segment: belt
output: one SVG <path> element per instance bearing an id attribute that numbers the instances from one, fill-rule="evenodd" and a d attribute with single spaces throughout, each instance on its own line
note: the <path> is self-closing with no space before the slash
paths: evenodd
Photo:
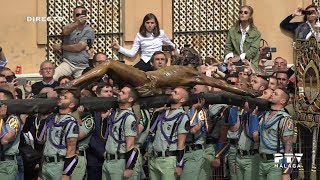
<path id="1" fill-rule="evenodd" d="M 198 144 L 190 144 L 192 145 L 187 145 L 186 148 L 186 152 L 194 151 L 197 150 L 204 149 L 203 146 L 204 145 Z"/>
<path id="2" fill-rule="evenodd" d="M 60 155 L 56 155 L 58 156 L 44 156 L 44 160 L 48 163 L 56 162 L 60 162 L 64 161 L 65 157 Z"/>
<path id="3" fill-rule="evenodd" d="M 232 145 L 236 146 L 238 142 L 238 139 L 229 139 L 229 143 Z"/>
<path id="4" fill-rule="evenodd" d="M 270 160 L 274 160 L 274 156 L 275 155 L 271 154 L 260 153 L 260 158 L 261 156 L 262 160 L 266 161 Z"/>
<path id="5" fill-rule="evenodd" d="M 104 159 L 108 160 L 112 160 L 117 159 L 115 160 L 121 159 L 125 159 L 125 153 L 114 154 L 110 154 L 106 153 L 106 158 Z"/>
<path id="6" fill-rule="evenodd" d="M 0 161 L 4 161 L 13 160 L 15 159 L 15 155 L 4 155 L 0 157 Z"/>
<path id="7" fill-rule="evenodd" d="M 78 155 L 81 156 L 85 156 L 85 151 L 79 151 Z"/>
<path id="8" fill-rule="evenodd" d="M 206 144 L 217 144 L 218 143 L 218 139 L 216 138 L 206 138 Z"/>
<path id="9" fill-rule="evenodd" d="M 176 156 L 177 154 L 177 152 L 175 151 L 162 151 L 158 152 L 154 151 L 154 156 L 157 157 L 163 157 Z"/>
<path id="10" fill-rule="evenodd" d="M 258 149 L 248 150 L 242 150 L 238 149 L 237 152 L 240 156 L 243 156 L 254 155 L 259 153 L 259 150 Z"/>

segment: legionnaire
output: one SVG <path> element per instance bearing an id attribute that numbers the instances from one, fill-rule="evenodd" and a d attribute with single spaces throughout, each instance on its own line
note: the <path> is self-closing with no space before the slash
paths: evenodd
<path id="1" fill-rule="evenodd" d="M 241 156 L 246 155 L 253 155 L 258 153 L 258 144 L 250 143 L 250 139 L 246 139 L 247 133 L 242 129 L 245 127 L 243 123 L 247 123 L 248 125 L 250 115 L 245 111 L 246 110 L 242 107 L 231 106 L 229 112 L 229 117 L 227 123 L 231 126 L 228 132 L 228 135 L 230 146 L 228 157 L 229 166 L 231 179 L 236 180 L 237 176 L 242 177 L 241 172 L 239 174 L 239 167 L 236 161 L 237 153 Z M 250 84 L 252 89 L 258 91 L 262 91 L 268 88 L 268 81 L 261 76 L 257 74 L 252 80 Z M 240 145 L 238 145 L 240 136 L 242 136 L 242 141 Z M 257 165 L 257 157 L 255 157 L 253 164 Z M 253 172 L 252 177 L 257 177 Z M 241 84 L 246 87 L 247 83 Z M 250 156 L 248 162 L 252 162 L 251 160 Z M 246 163 L 247 167 L 250 166 Z M 241 86 L 238 83 L 237 86 Z M 245 170 L 241 171 L 245 172 Z M 241 163 L 247 162 L 246 161 Z M 249 178 L 251 177 L 246 177 Z"/>
<path id="2" fill-rule="evenodd" d="M 141 113 L 136 113 L 134 114 L 139 114 L 139 118 L 140 118 L 138 125 L 138 134 L 135 143 L 136 149 L 137 147 L 140 151 L 140 153 L 135 166 L 133 170 L 133 175 L 131 179 L 134 180 L 140 180 L 144 178 L 145 177 L 145 173 L 143 167 L 143 166 L 145 162 L 143 158 L 144 154 L 145 156 L 146 148 L 147 148 L 146 145 L 147 145 L 146 141 L 148 137 L 150 128 L 150 114 L 148 110 L 146 109 L 142 109 L 138 108 L 140 112 Z"/>
<path id="3" fill-rule="evenodd" d="M 229 114 L 227 119 L 225 120 L 227 121 L 226 123 L 230 126 L 227 135 L 230 146 L 230 148 L 228 154 L 228 160 L 229 170 L 230 176 L 232 180 L 237 180 L 237 175 L 238 167 L 236 163 L 236 159 L 238 142 L 240 134 L 241 133 L 239 129 L 240 119 L 244 113 L 244 111 L 243 107 L 231 106 L 228 107 Z M 236 85 L 240 86 L 240 82 Z M 242 85 L 246 85 L 244 82 Z"/>
<path id="4" fill-rule="evenodd" d="M 78 163 L 72 174 L 71 179 L 76 179 L 74 180 L 80 179 L 84 179 L 85 176 L 87 171 L 86 170 L 87 165 L 86 152 L 87 147 L 88 149 L 90 138 L 91 138 L 91 134 L 93 130 L 95 125 L 94 122 L 94 118 L 91 112 L 83 112 L 83 108 L 81 105 L 78 109 L 81 115 L 80 114 L 80 119 L 78 120 L 79 128 L 78 148 Z"/>
<path id="5" fill-rule="evenodd" d="M 133 88 L 129 86 L 124 86 L 118 96 L 119 108 L 121 109 L 113 110 L 106 120 L 108 122 L 104 122 L 104 126 L 107 125 L 107 127 L 104 127 L 105 130 L 104 137 L 107 137 L 105 157 L 105 160 L 103 166 L 103 170 L 102 179 L 106 179 L 119 180 L 123 179 L 123 177 L 128 178 L 133 175 L 133 169 L 135 166 L 139 154 L 139 150 L 135 146 L 135 139 L 137 135 L 137 120 L 132 110 L 132 107 L 138 97 L 137 92 Z"/>
<path id="6" fill-rule="evenodd" d="M 242 116 L 238 119 L 236 124 L 231 128 L 235 130 L 239 130 L 240 134 L 237 149 L 236 163 L 238 168 L 236 175 L 238 180 L 253 180 L 257 178 L 259 173 L 259 169 L 258 169 L 260 157 L 259 156 L 259 138 L 254 138 L 252 134 L 258 131 L 258 126 L 254 127 L 250 126 L 252 119 L 257 120 L 264 115 L 265 112 L 260 112 L 259 115 L 256 108 L 253 113 L 248 104 L 245 104 L 245 111 Z M 273 91 L 271 89 L 267 89 L 260 98 L 269 99 Z M 231 111 L 238 108 L 234 107 Z"/>
<path id="7" fill-rule="evenodd" d="M 20 117 L 16 115 L 7 115 L 7 105 L 0 105 L 0 138 L 1 142 L 0 149 L 0 179 L 12 180 L 16 179 L 18 168 L 17 161 L 16 157 L 19 152 L 18 148 L 20 139 L 20 134 L 22 129 L 23 123 Z M 13 96 L 11 92 L 1 89 L 0 90 L 0 100 L 4 100 L 13 99 Z"/>
<path id="8" fill-rule="evenodd" d="M 42 172 L 45 179 L 69 179 L 78 162 L 77 147 L 76 147 L 78 139 L 79 133 L 79 127 L 76 119 L 70 114 L 78 108 L 79 102 L 79 96 L 77 92 L 71 91 L 64 91 L 60 92 L 59 99 L 58 103 L 59 113 L 55 113 L 49 116 L 46 120 L 41 122 L 39 129 L 37 133 L 37 139 L 42 142 L 45 141 L 44 156 L 44 162 Z"/>
<path id="9" fill-rule="evenodd" d="M 87 167 L 86 150 L 89 146 L 91 135 L 95 125 L 94 122 L 94 117 L 93 112 L 87 111 L 83 106 L 79 106 L 77 110 L 72 115 L 76 118 L 78 122 L 79 128 L 78 149 L 77 153 L 78 155 L 78 163 L 72 174 L 71 179 L 76 179 L 74 180 L 80 179 L 84 179 L 87 173 L 86 168 Z M 81 97 L 93 97 L 92 93 L 85 94 L 81 93 Z"/>
<path id="10" fill-rule="evenodd" d="M 240 112 L 238 107 L 232 107 L 230 110 L 230 116 L 229 123 L 234 124 L 229 129 L 235 132 L 238 131 L 239 135 L 238 143 L 236 147 L 236 161 L 235 163 L 237 167 L 236 178 L 239 180 L 247 180 L 254 179 L 258 176 L 259 170 L 255 168 L 259 166 L 259 146 L 258 139 L 254 140 L 253 135 L 252 137 L 253 130 L 250 131 L 251 110 L 250 110 L 248 105 L 246 105 Z M 268 87 L 268 82 L 260 76 L 257 76 L 252 80 L 251 85 L 254 90 L 263 90 Z M 268 89 L 270 90 L 265 90 L 263 94 L 260 98 L 267 99 L 271 96 L 272 89 Z M 255 116 L 258 116 L 257 112 L 255 110 Z M 263 113 L 258 115 L 263 116 Z"/>
<path id="11" fill-rule="evenodd" d="M 151 123 L 150 132 L 154 139 L 152 143 L 152 148 L 153 152 L 149 156 L 149 161 L 150 179 L 155 180 L 175 180 L 177 176 L 181 176 L 183 167 L 185 146 L 185 140 L 190 126 L 188 117 L 185 113 L 182 107 L 184 103 L 188 100 L 188 91 L 181 87 L 177 87 L 172 91 L 171 96 L 171 102 L 170 109 L 160 113 L 155 121 Z"/>
<path id="12" fill-rule="evenodd" d="M 228 153 L 228 157 L 229 169 L 231 180 L 237 180 L 237 172 L 238 168 L 236 164 L 236 159 L 238 142 L 239 138 L 239 129 L 236 129 L 230 128 L 227 135 L 229 144 L 230 144 L 230 148 Z M 227 124 L 232 125 L 230 126 L 236 125 L 233 123 L 237 122 L 238 118 L 241 117 L 245 109 L 234 106 L 228 108 L 229 114 L 228 121 L 227 119 Z"/>
<path id="13" fill-rule="evenodd" d="M 191 127 L 190 132 L 187 137 L 186 144 L 186 149 L 184 159 L 184 165 L 183 172 L 181 178 L 183 180 L 191 180 L 202 179 L 202 176 L 200 176 L 201 171 L 204 165 L 204 152 L 205 134 L 208 127 L 208 108 L 205 107 L 205 99 L 199 99 L 198 103 L 192 105 L 191 109 L 189 111 L 190 125 Z M 193 94 L 208 93 L 209 89 L 206 85 L 195 85 L 193 88 Z"/>
<path id="14" fill-rule="evenodd" d="M 208 122 L 208 129 L 206 135 L 205 159 L 205 162 L 203 170 L 201 174 L 202 179 L 206 179 L 209 180 L 213 179 L 212 175 L 213 175 L 212 169 L 211 167 L 215 168 L 216 172 L 220 166 L 225 158 L 226 155 L 229 149 L 229 145 L 227 142 L 227 132 L 229 127 L 226 126 L 225 119 L 228 118 L 228 106 L 225 104 L 214 104 L 209 106 L 209 116 L 210 120 Z M 217 88 L 213 88 L 213 92 L 222 91 Z M 217 177 L 221 174 L 215 174 L 215 177 Z"/>
<path id="15" fill-rule="evenodd" d="M 260 149 L 259 147 L 260 155 L 259 178 L 263 180 L 268 179 L 290 179 L 290 174 L 292 171 L 292 165 L 294 161 L 288 163 L 285 155 L 282 160 L 278 166 L 275 163 L 274 153 L 292 153 L 292 147 L 293 131 L 294 127 L 293 122 L 290 116 L 284 111 L 284 107 L 285 107 L 289 99 L 289 94 L 283 89 L 276 89 L 271 96 L 269 100 L 272 104 L 271 107 L 271 111 L 266 112 L 264 117 L 260 126 Z"/>
<path id="16" fill-rule="evenodd" d="M 220 166 L 220 159 L 223 160 L 226 154 L 228 149 L 227 144 L 224 145 L 227 147 L 224 151 L 222 147 L 218 152 L 217 145 L 218 145 L 221 133 L 219 132 L 224 129 L 223 128 L 225 124 L 224 117 L 225 119 L 225 110 L 227 106 L 228 105 L 222 104 L 215 104 L 209 106 L 209 116 L 210 120 L 208 122 L 208 129 L 206 133 L 205 148 L 204 152 L 205 152 L 204 156 L 205 160 L 200 176 L 202 180 L 203 179 L 211 180 L 213 177 L 212 167 L 217 168 Z M 219 161 L 218 164 L 214 165 L 214 161 Z M 217 149 L 217 153 L 216 155 L 216 151 Z M 227 131 L 227 129 L 224 130 Z"/>
<path id="17" fill-rule="evenodd" d="M 52 109 L 51 111 L 32 115 L 28 115 L 27 119 L 23 126 L 22 135 L 20 139 L 19 150 L 21 155 L 23 159 L 23 163 L 24 179 L 33 180 L 37 180 L 41 172 L 44 144 L 39 143 L 36 139 L 36 133 L 39 127 L 40 122 L 44 121 L 52 113 Z M 49 87 L 45 87 L 40 90 L 38 95 L 44 98 L 53 98 L 50 100 L 55 100 L 58 96 L 57 92 L 52 89 L 54 88 Z M 32 97 L 35 98 L 35 96 Z"/>

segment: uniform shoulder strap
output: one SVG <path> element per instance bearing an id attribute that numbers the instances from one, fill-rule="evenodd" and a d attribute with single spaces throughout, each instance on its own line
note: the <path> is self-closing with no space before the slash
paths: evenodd
<path id="1" fill-rule="evenodd" d="M 277 153 L 280 153 L 280 142 L 282 135 L 281 137 L 280 123 L 284 116 L 283 115 L 282 113 L 279 117 L 278 125 L 276 126 L 278 126 L 277 129 Z"/>
<path id="2" fill-rule="evenodd" d="M 21 118 L 19 117 L 21 116 L 15 115 L 12 115 L 8 116 L 8 117 L 6 121 L 10 121 L 8 122 L 10 127 L 13 126 L 13 127 L 17 126 L 19 127 L 14 129 L 16 129 L 16 137 L 5 146 L 4 147 L 1 143 L 1 154 L 3 155 L 5 151 L 6 151 L 13 145 L 17 138 L 20 138 L 20 134 L 22 130 L 22 125 L 23 123 Z M 14 119 L 15 122 L 15 119 L 19 120 L 18 121 L 18 124 L 11 124 L 10 120 L 13 119 Z M 12 123 L 16 123 L 14 122 L 12 122 Z"/>
<path id="3" fill-rule="evenodd" d="M 128 111 L 124 113 L 121 117 L 123 119 L 120 124 L 119 129 L 118 144 L 117 149 L 117 153 L 119 153 L 120 148 L 120 144 L 125 143 L 125 138 L 123 141 L 121 137 L 122 132 L 122 128 L 124 131 L 124 128 L 125 122 L 127 118 L 129 115 L 133 115 L 136 120 L 136 117 L 133 112 L 128 112 Z"/>
<path id="4" fill-rule="evenodd" d="M 174 122 L 172 130 L 170 134 L 170 140 L 172 140 L 173 135 L 176 130 L 177 126 L 179 126 L 179 125 L 181 122 L 184 116 L 187 116 L 189 119 L 189 115 L 188 117 L 184 112 L 180 112 L 176 121 Z"/>

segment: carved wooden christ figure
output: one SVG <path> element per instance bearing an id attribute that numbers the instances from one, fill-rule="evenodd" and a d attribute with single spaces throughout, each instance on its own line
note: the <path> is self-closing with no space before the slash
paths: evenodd
<path id="1" fill-rule="evenodd" d="M 112 60 L 108 60 L 103 63 L 89 71 L 80 77 L 73 80 L 61 87 L 56 88 L 61 89 L 76 87 L 82 88 L 91 83 L 102 78 L 106 74 L 114 80 L 120 80 L 124 81 L 137 89 L 141 97 L 151 96 L 155 94 L 160 90 L 164 88 L 170 87 L 187 86 L 191 87 L 197 84 L 207 85 L 221 89 L 230 92 L 241 95 L 250 96 L 255 97 L 260 96 L 260 92 L 254 91 L 250 89 L 242 89 L 225 83 L 220 80 L 210 77 L 208 77 L 203 74 L 199 73 L 196 69 L 192 67 L 175 65 L 166 67 L 160 70 L 144 72 L 131 66 L 117 61 Z"/>

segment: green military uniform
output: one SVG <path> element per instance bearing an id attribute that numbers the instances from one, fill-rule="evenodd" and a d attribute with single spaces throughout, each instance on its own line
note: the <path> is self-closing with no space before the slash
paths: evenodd
<path id="1" fill-rule="evenodd" d="M 142 119 L 140 120 L 140 124 L 144 126 L 144 129 L 142 133 L 138 135 L 135 144 L 137 148 L 141 149 L 145 142 L 148 136 L 150 127 L 150 113 L 146 110 L 141 110 Z M 141 180 L 144 175 L 142 165 L 143 167 L 144 162 L 143 158 L 141 153 L 140 153 L 134 168 L 133 171 L 134 171 L 133 175 L 131 179 L 134 180 Z"/>
<path id="2" fill-rule="evenodd" d="M 82 123 L 83 124 L 79 125 L 79 132 L 82 132 L 86 134 L 86 137 L 85 137 L 78 142 L 78 163 L 71 176 L 71 179 L 73 180 L 84 179 L 84 178 L 86 174 L 87 161 L 85 156 L 85 150 L 89 147 L 89 143 L 91 136 L 91 132 L 93 131 L 94 127 L 94 120 L 92 114 L 88 113 L 81 117 L 82 119 Z"/>
<path id="3" fill-rule="evenodd" d="M 154 139 L 152 146 L 153 152 L 149 156 L 149 161 L 150 179 L 155 180 L 174 180 L 176 179 L 175 175 L 175 171 L 177 163 L 176 153 L 177 149 L 177 139 L 179 134 L 187 134 L 190 126 L 188 117 L 185 113 L 182 107 L 172 111 L 168 110 L 162 113 L 160 113 L 155 123 L 157 128 L 155 132 Z M 153 132 L 153 129 L 149 130 Z M 151 125 L 153 128 L 154 124 Z"/>
<path id="4" fill-rule="evenodd" d="M 22 124 L 23 124 L 19 116 L 14 115 L 10 115 L 5 122 L 1 119 L 0 121 L 0 125 L 1 137 L 6 134 L 5 133 L 4 127 L 8 132 L 10 131 L 15 133 L 15 139 L 10 142 L 6 145 L 1 145 L 1 149 L 0 154 L 1 152 L 0 171 L 0 179 L 13 180 L 15 180 L 17 175 L 18 167 L 17 163 L 16 156 L 19 152 L 18 148 L 20 140 L 20 135 L 22 128 Z"/>
<path id="5" fill-rule="evenodd" d="M 108 134 L 105 148 L 106 150 L 105 155 L 106 159 L 103 164 L 103 170 L 102 179 L 104 180 L 108 179 L 117 180 L 123 180 L 123 174 L 126 168 L 125 159 L 126 147 L 125 138 L 129 136 L 137 137 L 137 121 L 133 113 L 131 108 L 128 109 L 113 111 L 111 115 L 109 116 L 108 121 Z"/>
<path id="6" fill-rule="evenodd" d="M 225 124 L 225 123 L 221 118 L 221 113 L 227 105 L 223 104 L 216 104 L 214 105 L 210 105 L 209 108 L 209 119 L 211 119 L 207 122 L 210 124 L 206 136 L 206 140 L 204 152 L 204 164 L 200 174 L 199 179 L 207 180 L 211 180 L 213 178 L 212 175 L 213 175 L 211 166 L 211 162 L 215 157 L 215 147 L 218 142 L 219 136 L 219 131 L 221 126 Z"/>
<path id="7" fill-rule="evenodd" d="M 259 142 L 254 142 L 250 134 L 249 133 L 249 121 L 250 115 L 249 113 L 245 113 L 243 117 L 242 115 L 241 122 L 240 134 L 239 138 L 237 150 L 236 163 L 238 167 L 237 172 L 237 180 L 254 180 L 258 177 L 259 171 L 258 167 L 260 158 L 259 155 Z"/>
<path id="8" fill-rule="evenodd" d="M 204 155 L 205 134 L 207 126 L 208 126 L 208 111 L 205 109 L 196 110 L 192 107 L 189 111 L 189 115 L 191 128 L 201 123 L 202 127 L 200 131 L 196 134 L 188 134 L 188 137 L 190 137 L 186 142 L 186 153 L 184 156 L 184 162 L 183 172 L 181 178 L 183 180 L 192 180 L 201 179 L 200 174 L 205 162 Z"/>
<path id="9" fill-rule="evenodd" d="M 274 161 L 274 153 L 284 153 L 284 145 L 281 139 L 284 136 L 289 136 L 293 135 L 293 130 L 294 126 L 291 117 L 283 110 L 281 110 L 276 112 L 268 121 L 267 119 L 270 113 L 271 112 L 267 112 L 264 117 L 260 126 L 260 146 L 259 150 L 261 159 L 260 157 L 259 175 L 259 179 L 264 180 L 268 180 L 281 179 L 282 174 L 282 170 L 280 167 L 276 167 Z M 280 133 L 280 137 L 278 139 L 278 132 Z M 278 141 L 280 146 L 278 148 Z"/>
<path id="10" fill-rule="evenodd" d="M 239 131 L 237 131 L 233 132 L 229 130 L 227 136 L 229 140 L 230 146 L 230 148 L 228 154 L 228 159 L 230 174 L 231 180 L 237 180 L 237 174 L 236 174 L 238 169 L 237 168 L 236 161 L 237 147 L 239 135 Z"/>
<path id="11" fill-rule="evenodd" d="M 228 154 L 228 159 L 230 174 L 231 179 L 233 180 L 237 180 L 237 174 L 238 168 L 236 162 L 237 149 L 238 141 L 240 135 L 240 131 L 238 130 L 234 132 L 233 132 L 229 130 L 227 136 L 229 140 L 230 146 L 230 148 Z M 238 111 L 238 116 L 241 117 L 243 113 L 243 111 L 244 110 L 240 109 Z"/>
<path id="12" fill-rule="evenodd" d="M 74 138 L 78 139 L 79 133 L 79 127 L 74 117 L 69 114 L 65 115 L 60 119 L 57 118 L 60 116 L 55 114 L 48 117 L 47 122 L 47 141 L 46 139 L 43 155 L 44 153 L 44 162 L 42 170 L 43 175 L 44 179 L 60 180 L 63 173 L 64 162 L 64 158 L 66 154 L 67 147 L 66 140 L 70 138 Z"/>

